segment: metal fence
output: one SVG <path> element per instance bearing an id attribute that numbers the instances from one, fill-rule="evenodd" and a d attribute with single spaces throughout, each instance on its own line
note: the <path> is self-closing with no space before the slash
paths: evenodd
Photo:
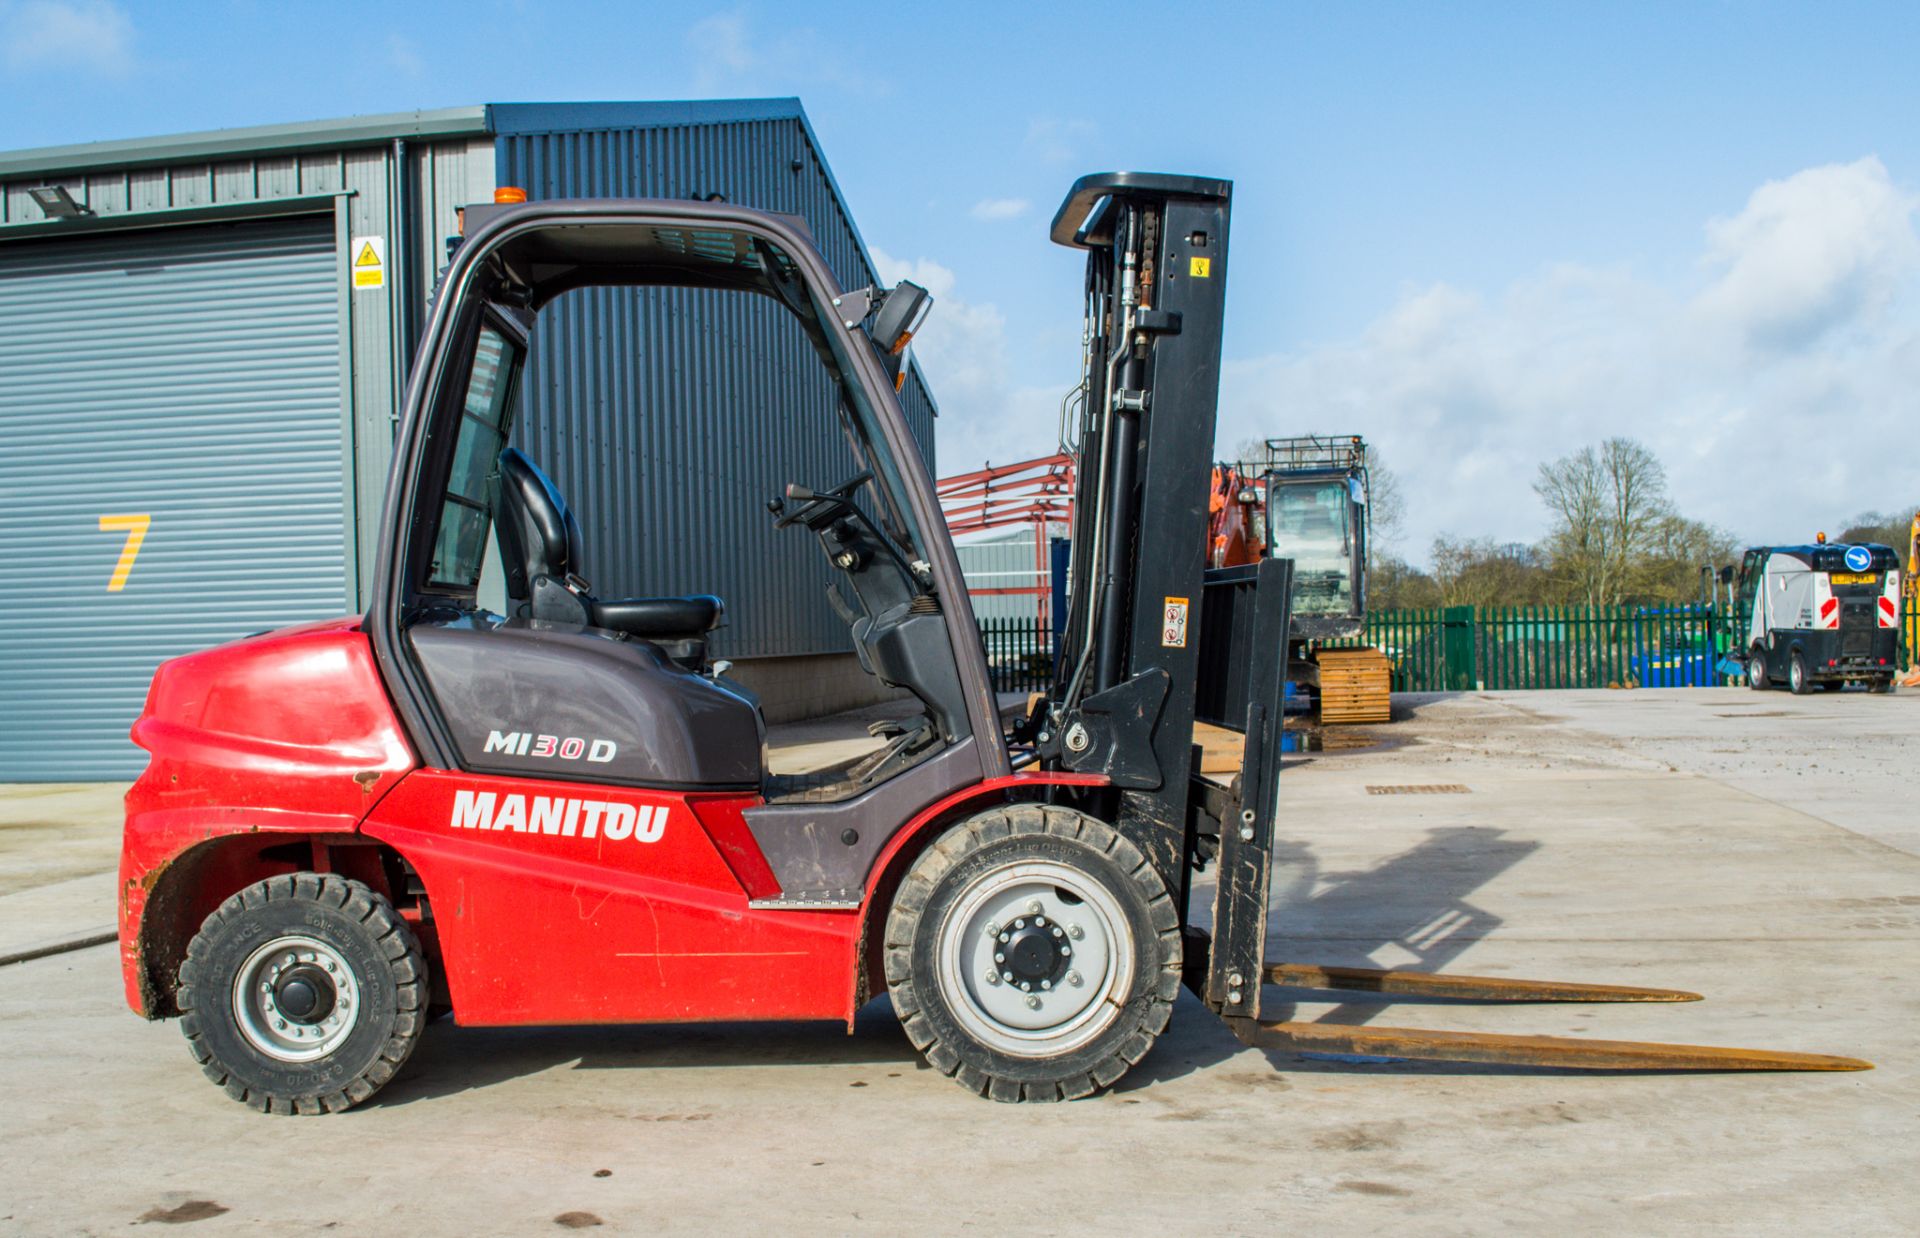
<path id="1" fill-rule="evenodd" d="M 1723 686 L 1743 682 L 1738 662 L 1744 647 L 1748 616 L 1744 611 L 1693 605 L 1673 607 L 1536 606 L 1500 608 L 1462 607 L 1377 611 L 1369 615 L 1363 637 L 1323 643 L 1329 648 L 1374 646 L 1386 653 L 1392 665 L 1393 691 L 1486 691 L 1567 688 Z M 1052 669 L 1051 634 L 1030 619 L 987 619 L 979 624 L 995 689 L 1004 692 L 1039 691 L 1049 687 Z M 1913 634 L 1920 631 L 1920 608 L 1908 598 L 1901 630 L 1900 666 L 1913 664 Z"/>
<path id="2" fill-rule="evenodd" d="M 978 622 L 994 689 L 1000 692 L 1021 692 L 1044 691 L 1050 686 L 1053 662 L 1052 634 L 1050 629 L 1042 626 L 1032 617 L 1013 619 L 985 619 Z"/>
<path id="3" fill-rule="evenodd" d="M 1363 637 L 1326 643 L 1331 647 L 1377 646 L 1393 664 L 1393 691 L 1514 690 L 1568 688 L 1720 686 L 1741 681 L 1737 662 L 1744 647 L 1748 615 L 1743 611 L 1692 605 L 1672 607 L 1535 606 L 1502 608 L 1460 607 L 1379 611 L 1369 615 Z M 1903 630 L 1901 664 L 1911 660 L 1905 635 L 1915 630 L 1914 603 L 1909 599 Z"/>

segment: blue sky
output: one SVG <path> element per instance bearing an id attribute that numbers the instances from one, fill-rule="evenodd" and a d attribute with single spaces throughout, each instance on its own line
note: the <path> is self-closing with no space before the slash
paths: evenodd
<path id="1" fill-rule="evenodd" d="M 1920 155 L 1920 6 L 1910 4 L 1106 5 L 1099 8 L 1022 5 L 651 5 L 606 3 L 304 4 L 0 0 L 0 146 L 11 148 L 350 114 L 495 101 L 800 95 L 868 242 L 893 273 L 915 273 L 942 295 L 920 351 L 943 407 L 942 465 L 947 471 L 1049 451 L 1059 393 L 1076 377 L 1078 262 L 1044 240 L 1045 223 L 1074 175 L 1117 167 L 1216 174 L 1237 182 L 1221 441 L 1304 430 L 1366 433 L 1400 475 L 1411 510 L 1402 549 L 1418 560 L 1436 534 L 1533 539 L 1546 520 L 1528 485 L 1539 462 L 1614 432 L 1642 437 L 1664 457 L 1681 507 L 1750 539 L 1799 539 L 1860 509 L 1920 502 L 1920 236 L 1914 231 Z"/>

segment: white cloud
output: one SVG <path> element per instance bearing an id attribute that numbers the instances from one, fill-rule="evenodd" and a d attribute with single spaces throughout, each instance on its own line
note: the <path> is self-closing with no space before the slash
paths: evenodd
<path id="1" fill-rule="evenodd" d="M 0 9 L 0 30 L 4 35 L 4 60 L 10 70 L 47 70 L 80 69 L 112 77 L 125 76 L 133 67 L 131 19 L 123 9 L 107 0 L 23 0 Z"/>
<path id="2" fill-rule="evenodd" d="M 1098 127 L 1092 122 L 1087 120 L 1041 117 L 1030 120 L 1026 140 L 1027 148 L 1041 158 L 1056 162 L 1064 162 L 1078 157 L 1082 149 L 1097 135 Z"/>
<path id="3" fill-rule="evenodd" d="M 695 58 L 697 76 L 704 85 L 714 84 L 718 78 L 730 74 L 743 74 L 754 68 L 757 59 L 750 46 L 747 18 L 742 12 L 712 15 L 694 24 L 687 33 L 686 41 Z"/>
<path id="4" fill-rule="evenodd" d="M 1803 341 L 1837 323 L 1850 320 L 1887 303 L 1915 265 L 1920 246 L 1909 223 L 1918 200 L 1895 186 L 1878 158 L 1869 157 L 1850 164 L 1819 167 L 1761 186 L 1738 215 L 1709 222 L 1706 263 L 1722 273 L 1698 300 L 1698 309 L 1761 344 Z"/>
<path id="5" fill-rule="evenodd" d="M 1913 447 L 1916 402 L 1920 402 L 1920 239 L 1914 231 L 1916 199 L 1897 188 L 1877 158 L 1809 169 L 1757 189 L 1739 213 L 1707 223 L 1698 283 L 1677 289 L 1622 271 L 1570 265 L 1552 266 L 1492 296 L 1443 284 L 1410 291 L 1357 339 L 1287 354 L 1229 360 L 1223 370 L 1220 442 L 1303 431 L 1365 434 L 1401 476 L 1408 512 L 1405 550 L 1418 560 L 1438 532 L 1530 540 L 1544 531 L 1545 514 L 1530 488 L 1539 463 L 1614 434 L 1638 437 L 1662 456 L 1680 509 L 1752 539 L 1801 538 L 1860 509 L 1908 503 L 1920 497 L 1920 452 Z"/>
<path id="6" fill-rule="evenodd" d="M 757 29 L 746 11 L 738 9 L 704 18 L 689 27 L 685 40 L 692 59 L 694 84 L 701 92 L 796 91 L 802 86 L 826 86 L 869 98 L 888 94 L 891 83 L 863 68 L 849 68 L 843 56 L 844 41 L 827 38 L 811 27 L 795 27 L 768 35 Z"/>
<path id="7" fill-rule="evenodd" d="M 971 302 L 956 294 L 958 281 L 954 271 L 928 258 L 902 260 L 875 248 L 872 253 L 880 279 L 888 285 L 907 278 L 930 290 L 936 303 L 911 347 L 942 412 L 937 426 L 939 469 L 944 474 L 967 471 L 988 462 L 1006 463 L 1050 453 L 1055 442 L 1060 390 L 1020 386 L 1012 381 L 1007 353 L 1005 318 L 995 304 Z"/>
<path id="8" fill-rule="evenodd" d="M 1002 221 L 1017 218 L 1025 214 L 1031 207 L 1031 202 L 1023 198 L 988 198 L 977 202 L 969 211 L 974 219 L 984 221 Z"/>
<path id="9" fill-rule="evenodd" d="M 410 77 L 419 78 L 425 71 L 425 63 L 415 43 L 397 33 L 388 35 L 388 62 L 398 71 Z"/>

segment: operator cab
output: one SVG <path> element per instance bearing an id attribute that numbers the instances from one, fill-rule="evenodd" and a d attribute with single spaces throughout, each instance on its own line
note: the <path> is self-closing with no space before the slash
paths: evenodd
<path id="1" fill-rule="evenodd" d="M 468 278 L 440 295 L 459 297 L 441 357 L 421 371 L 441 375 L 441 390 L 424 393 L 426 414 L 411 467 L 396 466 L 389 504 L 401 503 L 400 533 L 381 574 L 396 617 L 395 670 L 416 692 L 420 725 L 442 739 L 458 767 L 477 773 L 673 790 L 759 794 L 768 804 L 854 802 L 941 754 L 968 746 L 973 730 L 935 575 L 903 479 L 903 462 L 852 349 L 867 333 L 839 330 L 837 290 L 819 288 L 775 239 L 752 227 L 690 229 L 631 217 L 633 204 L 573 204 L 576 211 L 598 205 L 615 218 L 539 222 L 554 207 L 523 208 L 525 227 L 486 229 L 484 260 L 465 267 Z M 741 373 L 720 380 L 753 382 L 769 394 L 771 418 L 817 418 L 803 430 L 850 449 L 855 476 L 827 490 L 796 482 L 767 504 L 776 527 L 811 531 L 829 563 L 828 603 L 846 624 L 861 670 L 916 701 L 919 713 L 878 728 L 879 750 L 803 776 L 773 774 L 766 761 L 766 726 L 757 698 L 709 656 L 725 632 L 726 605 L 713 594 L 607 597 L 587 579 L 593 551 L 567 498 L 531 452 L 539 428 L 524 424 L 523 376 L 536 369 L 538 348 L 559 338 L 536 327 L 567 299 L 659 287 L 698 289 L 719 301 L 752 298 L 775 329 L 804 331 L 821 368 L 809 375 L 755 373 L 753 349 L 730 350 Z M 607 512 L 636 512 L 647 480 L 638 469 L 615 480 L 594 528 L 608 532 Z M 981 768 L 977 757 L 940 777 L 925 795 Z M 634 419 L 676 415 L 658 406 L 636 412 Z M 649 457 L 648 467 L 696 467 Z M 712 554 L 742 553 L 715 543 Z"/>

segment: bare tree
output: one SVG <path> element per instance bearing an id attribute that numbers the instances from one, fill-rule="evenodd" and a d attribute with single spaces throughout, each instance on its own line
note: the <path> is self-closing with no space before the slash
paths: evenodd
<path id="1" fill-rule="evenodd" d="M 1673 516 L 1663 467 L 1648 447 L 1628 438 L 1610 438 L 1596 448 L 1590 446 L 1541 467 L 1533 488 L 1554 515 L 1554 524 L 1545 543 L 1547 558 L 1571 595 L 1590 606 L 1617 605 L 1635 589 L 1637 568 L 1644 563 L 1662 522 Z"/>
<path id="2" fill-rule="evenodd" d="M 1540 600 L 1543 572 L 1531 547 L 1518 543 L 1499 544 L 1490 538 L 1456 540 L 1442 534 L 1432 545 L 1432 583 L 1437 589 L 1439 605 L 1489 607 L 1529 604 Z"/>
<path id="3" fill-rule="evenodd" d="M 1365 464 L 1368 475 L 1369 570 L 1383 556 L 1392 552 L 1404 532 L 1405 506 L 1403 494 L 1398 476 L 1387 464 L 1376 446 L 1368 445 L 1365 450 Z"/>

